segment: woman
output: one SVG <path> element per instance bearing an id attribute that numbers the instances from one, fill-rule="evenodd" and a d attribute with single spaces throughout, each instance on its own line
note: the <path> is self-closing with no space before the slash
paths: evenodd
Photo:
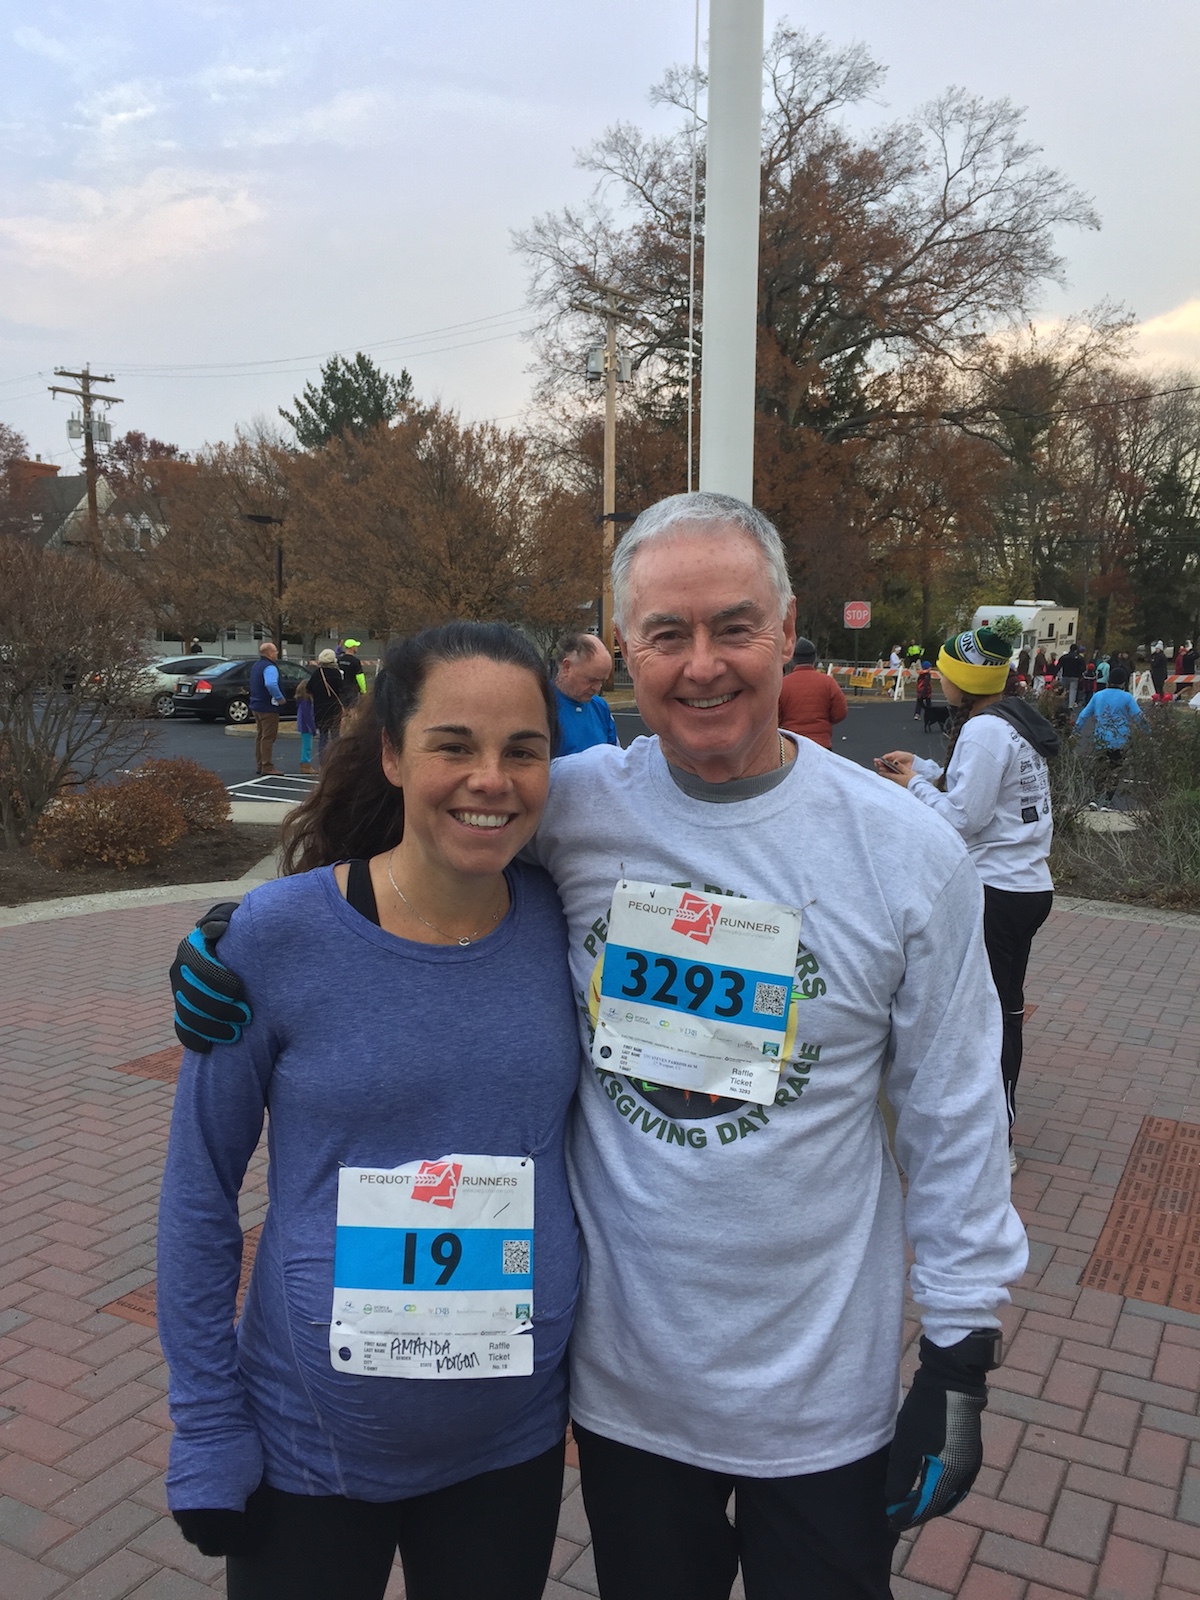
<path id="1" fill-rule="evenodd" d="M 316 668 L 308 679 L 307 690 L 313 701 L 314 716 L 318 738 L 318 760 L 322 758 L 329 740 L 337 738 L 341 720 L 345 695 L 344 681 L 337 665 L 337 657 L 332 649 L 325 649 L 318 655 Z"/>
<path id="2" fill-rule="evenodd" d="M 1018 1169 L 1011 1143 L 1016 1091 L 1022 1056 L 1023 984 L 1033 937 L 1049 914 L 1054 896 L 1047 862 L 1053 831 L 1047 758 L 1058 753 L 1058 735 L 1047 721 L 1023 698 L 1004 698 L 1010 654 L 1008 640 L 985 629 L 947 639 L 936 662 L 946 699 L 957 713 L 944 767 L 899 750 L 875 760 L 876 771 L 937 811 L 960 833 L 982 879 L 984 890 L 984 932 L 993 978 L 1004 1014 L 1001 1067 L 1009 1113 L 1011 1171 Z"/>
<path id="3" fill-rule="evenodd" d="M 240 1041 L 209 1055 L 185 1054 L 173 1118 L 160 1218 L 159 1331 L 171 1371 L 172 1444 L 167 1499 L 185 1535 L 207 1553 L 226 1555 L 231 1600 L 380 1600 L 398 1547 L 411 1600 L 459 1600 L 468 1595 L 537 1600 L 547 1576 L 559 1503 L 566 1418 L 565 1352 L 578 1284 L 578 1243 L 563 1164 L 564 1124 L 578 1074 L 578 1047 L 561 906 L 547 876 L 512 859 L 533 834 L 545 804 L 555 727 L 553 702 L 536 654 L 502 625 L 450 624 L 391 649 L 370 698 L 330 753 L 317 788 L 287 825 L 284 877 L 243 900 L 227 931 L 256 1014 Z M 243 1313 L 233 1329 L 242 1241 L 236 1197 L 265 1114 L 269 1110 L 270 1204 Z"/>

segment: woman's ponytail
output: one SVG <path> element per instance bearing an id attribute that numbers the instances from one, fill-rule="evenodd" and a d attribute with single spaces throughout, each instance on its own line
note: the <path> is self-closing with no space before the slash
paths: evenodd
<path id="1" fill-rule="evenodd" d="M 373 694 L 361 697 L 356 707 L 343 713 L 340 736 L 328 746 L 321 761 L 320 780 L 311 794 L 286 817 L 282 829 L 281 872 L 286 876 L 345 859 L 371 856 L 398 844 L 403 832 L 403 800 L 401 792 L 387 780 L 382 767 L 382 729 Z"/>

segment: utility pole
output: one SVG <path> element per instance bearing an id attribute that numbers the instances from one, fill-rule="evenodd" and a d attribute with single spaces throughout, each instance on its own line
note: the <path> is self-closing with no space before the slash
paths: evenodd
<path id="1" fill-rule="evenodd" d="M 283 623 L 283 598 L 284 588 L 283 565 L 283 545 L 281 536 L 277 536 L 275 544 L 275 589 L 276 611 L 274 635 L 276 646 L 281 658 L 284 654 Z M 270 526 L 283 527 L 284 518 L 262 513 L 241 513 L 242 519 L 260 526 Z"/>
<path id="2" fill-rule="evenodd" d="M 623 301 L 628 303 L 630 298 L 615 285 L 600 282 L 584 267 L 578 265 L 576 269 L 586 287 L 600 298 L 600 308 L 605 320 L 605 342 L 603 354 L 603 374 L 605 382 L 605 422 L 602 495 L 602 591 L 600 603 L 599 634 L 611 654 L 616 656 L 613 623 L 611 569 L 615 540 L 615 524 L 633 519 L 616 511 L 616 400 L 618 379 L 624 381 L 631 374 L 621 369 L 631 358 L 619 356 L 617 345 L 617 325 Z M 583 304 L 577 309 L 595 311 L 595 305 Z M 594 376 L 589 364 L 588 377 Z"/>
<path id="3" fill-rule="evenodd" d="M 107 430 L 107 423 L 93 415 L 93 404 L 109 405 L 123 402 L 119 397 L 108 395 L 93 395 L 92 385 L 112 383 L 116 380 L 110 375 L 91 374 L 89 364 L 85 363 L 83 370 L 78 372 L 67 369 L 55 369 L 55 375 L 75 380 L 80 387 L 72 390 L 61 386 L 50 386 L 49 392 L 78 399 L 81 404 L 88 511 L 89 539 L 91 553 L 97 556 L 100 547 L 97 490 L 97 464 L 95 446 L 97 427 Z"/>

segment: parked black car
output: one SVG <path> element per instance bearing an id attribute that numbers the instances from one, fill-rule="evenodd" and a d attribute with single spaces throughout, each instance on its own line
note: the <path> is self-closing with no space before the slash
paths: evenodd
<path id="1" fill-rule="evenodd" d="M 209 723 L 221 717 L 231 724 L 240 725 L 251 721 L 249 695 L 252 658 L 243 658 L 206 670 L 191 681 L 181 681 L 173 698 L 175 713 L 190 713 Z M 295 695 L 296 684 L 307 680 L 311 668 L 280 661 L 276 663 L 286 700 L 278 709 L 282 717 L 296 717 Z"/>

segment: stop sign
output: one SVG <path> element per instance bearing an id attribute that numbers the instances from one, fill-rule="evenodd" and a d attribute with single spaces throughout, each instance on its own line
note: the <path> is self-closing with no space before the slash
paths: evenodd
<path id="1" fill-rule="evenodd" d="M 870 626 L 871 616 L 871 603 L 864 601 L 853 601 L 844 603 L 844 627 L 851 629 L 862 629 Z"/>

